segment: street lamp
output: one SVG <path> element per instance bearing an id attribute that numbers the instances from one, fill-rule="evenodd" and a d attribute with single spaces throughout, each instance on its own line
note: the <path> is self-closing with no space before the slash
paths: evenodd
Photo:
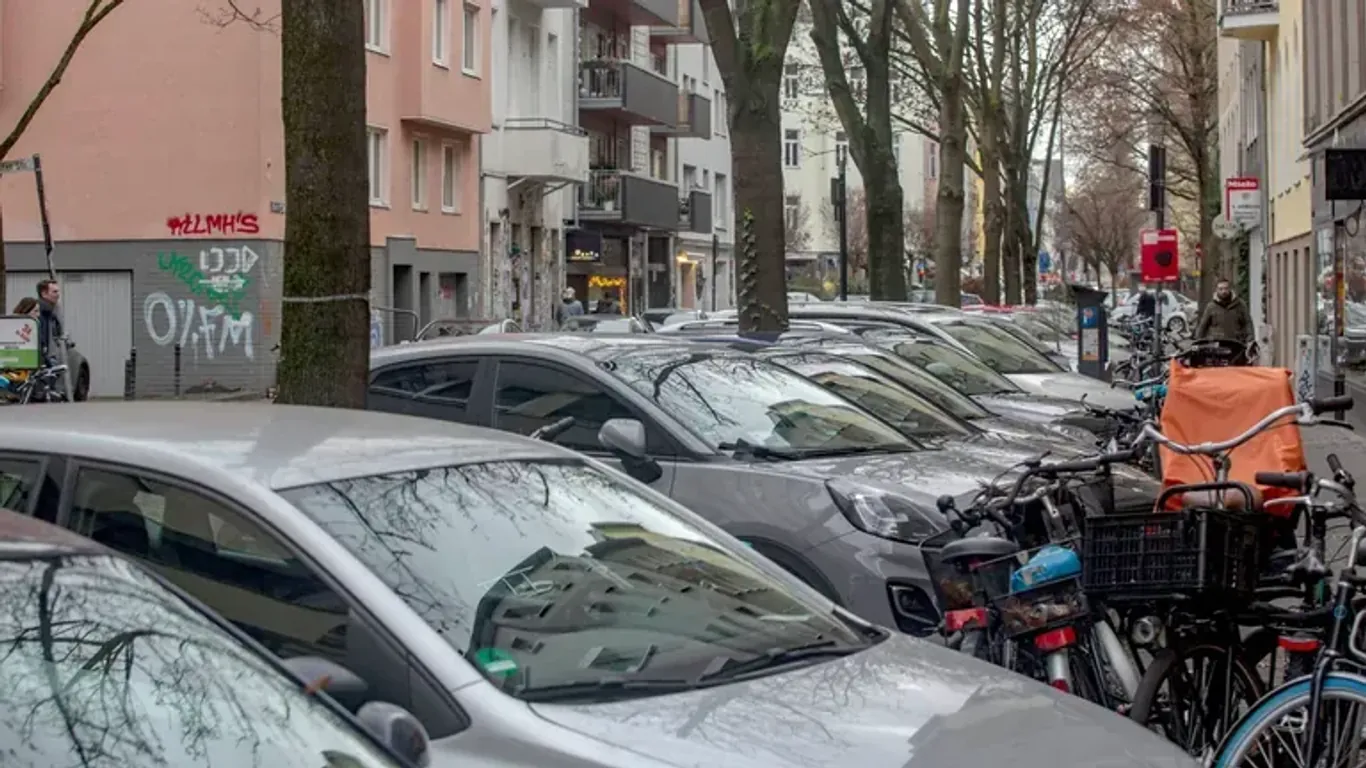
<path id="1" fill-rule="evenodd" d="M 821 156 L 832 151 L 837 154 L 838 174 L 830 180 L 831 187 L 830 198 L 838 224 L 839 246 L 839 294 L 841 301 L 848 301 L 848 277 L 847 204 L 847 168 L 848 148 L 838 146 L 833 150 L 814 154 L 810 157 Z"/>

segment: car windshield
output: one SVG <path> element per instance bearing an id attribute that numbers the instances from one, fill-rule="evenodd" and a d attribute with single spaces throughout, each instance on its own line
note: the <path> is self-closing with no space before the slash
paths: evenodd
<path id="1" fill-rule="evenodd" d="M 1057 352 L 1055 343 L 1047 343 L 1038 336 L 1049 332 L 1046 326 L 1040 330 L 1037 326 L 1029 321 L 1019 318 L 1009 320 L 1003 320 L 993 326 L 1011 335 L 1032 349 L 1042 354 L 1046 355 Z"/>
<path id="2" fill-rule="evenodd" d="M 796 589 L 754 553 L 661 499 L 579 459 L 508 461 L 441 467 L 359 478 L 291 489 L 282 494 L 360 560 L 501 691 L 521 699 L 592 701 L 628 695 L 645 696 L 710 684 L 784 652 L 812 648 L 851 652 L 865 647 L 876 631 L 840 617 L 815 593 Z"/>
<path id="3" fill-rule="evenodd" d="M 872 369 L 932 402 L 940 408 L 960 419 L 970 421 L 991 416 L 990 412 L 944 381 L 913 365 L 888 354 L 871 351 L 867 353 L 855 353 L 847 356 Z"/>
<path id="4" fill-rule="evenodd" d="M 830 391 L 783 368 L 752 356 L 669 348 L 620 353 L 600 365 L 649 398 L 703 440 L 717 449 L 738 451 L 745 446 L 756 447 L 773 456 L 803 457 L 844 453 L 914 450 L 898 430 Z"/>
<path id="5" fill-rule="evenodd" d="M 792 355 L 767 358 L 774 362 L 795 371 L 866 409 L 871 413 L 898 427 L 907 434 L 919 438 L 966 437 L 974 432 L 931 402 L 865 366 L 821 355 Z"/>
<path id="6" fill-rule="evenodd" d="M 992 369 L 1005 375 L 1056 373 L 1060 368 L 1034 349 L 1008 332 L 981 322 L 948 322 L 939 324 L 941 328 L 965 346 Z"/>
<path id="7" fill-rule="evenodd" d="M 145 768 L 180 766 L 397 768 L 397 763 L 326 702 L 303 692 L 298 682 L 131 563 L 105 555 L 54 555 L 0 560 L 0 635 L 4 636 L 0 681 L 6 691 L 5 716 L 0 718 L 0 736 L 6 768 L 48 768 L 58 766 Z"/>
<path id="8" fill-rule="evenodd" d="M 964 393 L 972 396 L 1021 392 L 1018 386 L 977 359 L 947 345 L 925 342 L 896 342 L 891 347 L 895 353 Z"/>
<path id="9" fill-rule="evenodd" d="M 1017 316 L 1011 321 L 1028 336 L 1043 343 L 1042 349 L 1052 350 L 1056 345 L 1067 342 L 1069 338 L 1056 327 L 1042 318 L 1030 316 Z"/>

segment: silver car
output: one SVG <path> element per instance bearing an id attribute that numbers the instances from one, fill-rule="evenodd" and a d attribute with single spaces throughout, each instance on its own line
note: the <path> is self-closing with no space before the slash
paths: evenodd
<path id="1" fill-rule="evenodd" d="M 6 410 L 1 486 L 22 511 L 59 522 L 139 558 L 283 656 L 315 655 L 333 659 L 371 684 L 366 698 L 383 698 L 413 711 L 431 734 L 432 768 L 955 768 L 966 765 L 1187 768 L 1195 764 L 1174 746 L 1113 712 L 947 650 L 870 624 L 832 603 L 696 515 L 594 460 L 543 442 L 444 422 L 368 412 L 261 404 L 104 403 Z"/>

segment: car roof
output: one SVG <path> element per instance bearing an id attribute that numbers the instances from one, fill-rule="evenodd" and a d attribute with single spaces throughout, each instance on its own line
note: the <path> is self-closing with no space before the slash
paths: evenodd
<path id="1" fill-rule="evenodd" d="M 100 545 L 75 533 L 40 520 L 10 510 L 0 509 L 0 560 L 38 557 L 61 554 L 98 554 L 106 552 Z"/>
<path id="2" fill-rule="evenodd" d="M 532 351 L 536 356 L 552 359 L 586 358 L 605 361 L 616 354 L 642 348 L 689 348 L 687 334 L 633 334 L 621 333 L 587 334 L 565 333 L 511 333 L 446 337 L 386 347 L 371 351 L 371 370 L 396 363 L 426 360 L 439 355 L 479 354 L 486 355 Z"/>
<path id="3" fill-rule="evenodd" d="M 275 489 L 415 469 L 513 459 L 528 460 L 571 457 L 575 454 L 547 443 L 491 429 L 373 411 L 261 403 L 118 401 L 74 403 L 51 407 L 7 408 L 0 417 L 5 448 L 114 462 L 189 477 L 227 474 L 235 479 Z"/>

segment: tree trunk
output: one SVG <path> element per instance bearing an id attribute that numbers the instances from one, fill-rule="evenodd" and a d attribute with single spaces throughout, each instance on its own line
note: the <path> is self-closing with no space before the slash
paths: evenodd
<path id="1" fill-rule="evenodd" d="M 943 86 L 939 113 L 942 136 L 939 146 L 939 167 L 940 175 L 937 192 L 935 215 L 935 302 L 954 307 L 961 306 L 962 226 L 965 207 L 966 117 L 964 101 L 964 77 L 960 68 L 948 74 Z"/>
<path id="2" fill-rule="evenodd" d="M 1215 284 L 1222 274 L 1223 267 L 1222 250 L 1219 246 L 1219 242 L 1213 233 L 1213 218 L 1218 216 L 1221 208 L 1219 176 L 1216 168 L 1211 168 L 1212 163 L 1207 156 L 1199 156 L 1194 159 L 1200 171 L 1197 181 L 1200 204 L 1200 224 L 1199 237 L 1205 257 L 1205 264 L 1202 265 L 1198 299 L 1201 310 L 1213 297 Z"/>
<path id="3" fill-rule="evenodd" d="M 370 234 L 366 132 L 366 78 L 363 3 L 359 0 L 282 0 L 281 27 L 284 143 L 287 209 L 283 287 L 282 333 L 278 374 L 278 402 L 364 408 L 367 388 L 369 348 Z"/>
<path id="4" fill-rule="evenodd" d="M 869 147 L 874 150 L 868 173 L 864 174 L 866 224 L 868 236 L 871 299 L 876 300 L 906 301 L 907 296 L 905 272 L 904 199 L 890 147 Z"/>
<path id="5" fill-rule="evenodd" d="M 772 77 L 770 83 L 749 78 L 751 92 L 732 94 L 738 108 L 730 124 L 737 235 L 735 249 L 738 267 L 739 324 L 742 331 L 775 331 L 787 328 L 787 310 L 782 161 L 781 154 L 781 116 L 779 110 L 779 77 Z"/>
<path id="6" fill-rule="evenodd" d="M 994 139 L 988 138 L 991 128 L 983 129 L 982 150 L 980 154 L 982 164 L 984 227 L 983 260 L 983 301 L 989 305 L 1001 305 L 1001 276 L 1003 236 L 1005 221 L 1002 199 L 1002 183 L 998 156 Z"/>
<path id="7" fill-rule="evenodd" d="M 1015 191 L 1018 182 L 1017 175 L 1013 169 L 1007 168 L 1005 182 L 1005 212 L 1002 236 L 1002 268 L 1004 287 L 1002 303 L 1009 306 L 1018 305 L 1021 301 L 1021 281 L 1018 227 L 1021 215 L 1017 201 Z"/>

